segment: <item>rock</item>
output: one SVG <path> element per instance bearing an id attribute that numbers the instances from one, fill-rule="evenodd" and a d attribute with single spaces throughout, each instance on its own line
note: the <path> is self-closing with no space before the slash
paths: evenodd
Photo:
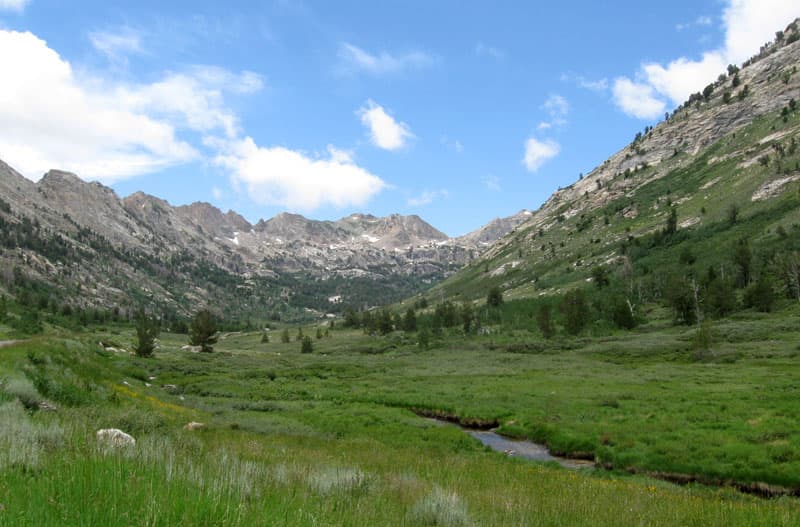
<path id="1" fill-rule="evenodd" d="M 185 345 L 181 347 L 181 350 L 186 351 L 188 351 L 192 353 L 200 353 L 203 347 L 199 346 L 197 346 Z"/>
<path id="2" fill-rule="evenodd" d="M 178 387 L 176 385 L 172 384 L 163 384 L 161 387 L 165 390 L 171 392 L 176 392 L 178 391 Z"/>
<path id="3" fill-rule="evenodd" d="M 207 427 L 204 423 L 196 422 L 193 421 L 188 423 L 183 427 L 186 430 L 192 431 L 204 429 Z"/>
<path id="4" fill-rule="evenodd" d="M 101 429 L 96 432 L 96 436 L 99 442 L 100 441 L 113 446 L 133 446 L 136 444 L 136 440 L 130 435 L 118 429 Z"/>
<path id="5" fill-rule="evenodd" d="M 38 406 L 39 410 L 44 411 L 57 411 L 57 407 L 52 403 L 47 401 L 41 401 Z"/>

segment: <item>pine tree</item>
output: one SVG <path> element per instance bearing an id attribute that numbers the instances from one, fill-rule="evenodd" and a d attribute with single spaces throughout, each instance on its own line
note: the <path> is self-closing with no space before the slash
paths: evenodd
<path id="1" fill-rule="evenodd" d="M 312 340 L 310 336 L 303 336 L 301 343 L 301 353 L 307 354 L 313 352 L 313 344 Z"/>
<path id="2" fill-rule="evenodd" d="M 137 356 L 142 357 L 149 357 L 153 355 L 155 348 L 155 343 L 160 331 L 160 326 L 157 320 L 146 315 L 145 311 L 140 309 L 137 314 L 135 324 L 135 328 L 137 340 L 134 350 Z"/>
<path id="3" fill-rule="evenodd" d="M 193 319 L 190 326 L 189 337 L 189 344 L 195 346 L 200 346 L 202 352 L 213 352 L 213 346 L 217 341 L 217 328 L 215 319 L 212 313 L 207 309 L 203 309 L 198 312 Z"/>

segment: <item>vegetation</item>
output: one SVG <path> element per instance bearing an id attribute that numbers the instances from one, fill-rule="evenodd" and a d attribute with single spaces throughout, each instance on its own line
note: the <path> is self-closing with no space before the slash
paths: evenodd
<path id="1" fill-rule="evenodd" d="M 203 309 L 197 312 L 193 319 L 190 327 L 189 344 L 195 346 L 200 346 L 202 352 L 213 352 L 213 346 L 217 341 L 217 327 L 214 315 L 207 309 Z"/>
<path id="2" fill-rule="evenodd" d="M 156 339 L 158 338 L 160 329 L 158 321 L 147 315 L 144 310 L 140 310 L 137 315 L 135 323 L 136 339 L 136 343 L 134 346 L 134 350 L 137 355 L 141 357 L 148 357 L 152 355 L 156 347 Z"/>

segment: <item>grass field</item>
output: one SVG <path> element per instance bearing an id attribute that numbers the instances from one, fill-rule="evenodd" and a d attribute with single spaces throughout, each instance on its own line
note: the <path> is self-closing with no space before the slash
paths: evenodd
<path id="1" fill-rule="evenodd" d="M 375 337 L 341 329 L 314 343 L 314 353 L 301 355 L 299 341 L 261 343 L 261 333 L 226 335 L 210 355 L 181 351 L 185 335 L 162 335 L 160 351 L 149 360 L 104 350 L 97 343 L 126 348 L 133 339 L 130 328 L 108 328 L 92 333 L 53 335 L 0 349 L 0 525 L 787 525 L 800 524 L 800 509 L 795 498 L 761 499 L 724 487 L 682 486 L 626 473 L 626 469 L 699 475 L 703 478 L 800 488 L 800 430 L 797 426 L 797 379 L 800 374 L 800 306 L 790 306 L 771 316 L 745 312 L 715 325 L 716 344 L 700 357 L 690 349 L 691 331 L 655 321 L 635 331 L 602 337 L 557 340 L 545 346 L 535 333 L 520 330 L 477 337 L 445 336 L 429 350 L 420 350 L 403 334 Z M 444 426 L 413 414 L 412 407 L 472 420 L 499 421 L 502 433 L 544 441 L 555 451 L 593 453 L 600 463 L 615 467 L 578 472 L 508 457 L 486 449 L 454 425 Z M 93 433 L 103 427 L 119 427 L 138 439 L 135 447 L 113 449 L 98 444 Z M 182 428 L 189 420 L 206 423 L 206 429 L 191 432 Z M 57 411 L 32 410 L 44 399 L 56 405 Z"/>

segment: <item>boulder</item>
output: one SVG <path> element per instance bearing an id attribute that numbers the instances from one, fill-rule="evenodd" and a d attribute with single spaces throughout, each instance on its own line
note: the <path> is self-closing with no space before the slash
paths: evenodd
<path id="1" fill-rule="evenodd" d="M 185 345 L 181 347 L 181 350 L 186 351 L 188 351 L 192 353 L 200 353 L 202 350 L 202 346 L 197 346 Z"/>
<path id="2" fill-rule="evenodd" d="M 192 431 L 199 430 L 206 428 L 206 424 L 199 422 L 195 422 L 194 421 L 187 423 L 183 428 L 186 430 Z"/>
<path id="3" fill-rule="evenodd" d="M 133 446 L 136 444 L 136 440 L 130 435 L 118 429 L 101 429 L 96 432 L 96 436 L 99 442 L 100 441 L 113 446 Z"/>

